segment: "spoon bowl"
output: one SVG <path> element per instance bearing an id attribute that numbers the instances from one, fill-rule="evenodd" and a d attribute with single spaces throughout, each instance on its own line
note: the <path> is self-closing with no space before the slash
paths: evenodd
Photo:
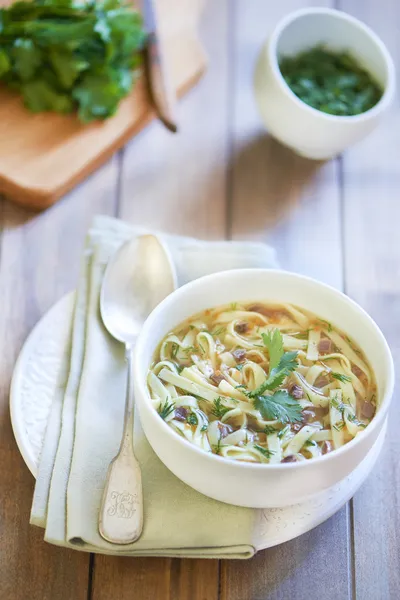
<path id="1" fill-rule="evenodd" d="M 171 257 L 167 248 L 156 236 L 149 234 L 137 237 L 123 244 L 110 261 L 107 267 L 102 286 L 100 300 L 100 307 L 102 319 L 106 328 L 114 338 L 126 344 L 134 343 L 146 318 L 159 303 L 177 287 L 176 276 Z"/>

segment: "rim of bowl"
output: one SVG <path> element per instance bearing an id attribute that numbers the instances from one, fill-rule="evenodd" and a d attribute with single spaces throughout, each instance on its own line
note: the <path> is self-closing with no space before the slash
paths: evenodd
<path id="1" fill-rule="evenodd" d="M 327 284 L 313 278 L 281 269 L 243 268 L 214 273 L 194 280 L 176 289 L 155 308 L 147 318 L 139 335 L 135 349 L 134 370 L 134 378 L 140 387 L 140 391 L 157 419 L 158 424 L 173 438 L 182 443 L 184 448 L 189 448 L 211 462 L 217 461 L 222 464 L 240 469 L 262 470 L 305 469 L 323 461 L 327 464 L 337 456 L 347 453 L 364 438 L 367 433 L 376 429 L 387 416 L 387 412 L 392 398 L 394 386 L 394 367 L 393 358 L 387 341 L 379 327 L 368 313 L 357 303 L 342 292 Z M 188 289 L 204 286 L 203 284 L 221 279 L 238 276 L 248 272 L 256 276 L 261 273 L 265 275 L 272 274 L 291 278 L 296 281 L 309 282 L 318 287 L 322 288 L 340 298 L 343 303 L 356 309 L 364 320 L 365 318 L 376 332 L 385 354 L 386 371 L 385 375 L 386 389 L 379 406 L 379 410 L 363 432 L 339 448 L 327 454 L 304 461 L 293 463 L 280 463 L 276 464 L 262 463 L 249 463 L 237 461 L 211 453 L 205 452 L 175 432 L 157 413 L 150 403 L 150 396 L 146 381 L 146 377 L 139 368 L 137 356 L 142 354 L 140 347 L 147 338 L 147 330 L 151 329 L 154 321 L 165 308 L 172 304 L 180 301 L 179 296 L 184 295 Z"/>
<path id="2" fill-rule="evenodd" d="M 393 60 L 386 46 L 379 36 L 367 25 L 358 19 L 342 11 L 334 9 L 321 7 L 319 8 L 307 8 L 294 11 L 279 21 L 272 33 L 269 39 L 267 52 L 268 52 L 271 66 L 277 81 L 283 91 L 301 108 L 321 118 L 329 121 L 354 122 L 368 119 L 383 111 L 391 102 L 394 96 L 395 84 L 395 69 Z M 280 37 L 283 32 L 288 26 L 299 18 L 309 15 L 314 15 L 316 14 L 325 14 L 337 19 L 346 21 L 351 24 L 356 28 L 360 29 L 369 37 L 370 41 L 381 54 L 386 64 L 387 72 L 387 81 L 384 87 L 383 93 L 379 101 L 373 107 L 366 111 L 357 115 L 332 115 L 319 110 L 309 105 L 302 100 L 294 93 L 286 82 L 280 70 L 277 55 L 277 44 Z"/>

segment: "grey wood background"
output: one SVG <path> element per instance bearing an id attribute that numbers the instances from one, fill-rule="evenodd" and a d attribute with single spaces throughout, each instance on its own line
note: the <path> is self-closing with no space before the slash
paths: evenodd
<path id="1" fill-rule="evenodd" d="M 208 239 L 228 238 L 265 240 L 276 246 L 283 267 L 313 276 L 342 289 L 370 312 L 386 334 L 397 362 L 400 354 L 400 261 L 399 222 L 400 154 L 399 150 L 400 110 L 397 100 L 387 120 L 367 139 L 335 160 L 323 165 L 299 158 L 268 137 L 261 125 L 252 98 L 252 75 L 257 51 L 276 21 L 289 11 L 309 5 L 333 6 L 332 2 L 309 2 L 305 0 L 209 0 L 200 31 L 210 57 L 209 71 L 200 84 L 179 104 L 180 135 L 173 137 L 155 122 L 98 172 L 49 211 L 36 215 L 1 200 L 0 293 L 0 498 L 0 598 L 40 600 L 218 600 L 397 600 L 400 596 L 400 534 L 399 405 L 394 402 L 386 445 L 376 469 L 352 501 L 326 523 L 293 541 L 267 551 L 246 562 L 163 559 L 120 559 L 68 551 L 44 544 L 41 531 L 28 525 L 33 480 L 16 449 L 9 420 L 8 399 L 11 372 L 19 351 L 30 329 L 49 307 L 76 284 L 84 234 L 94 214 L 102 213 L 119 216 L 131 222 Z M 366 21 L 384 39 L 398 64 L 400 57 L 399 36 L 400 4 L 394 0 L 342 0 L 334 5 Z"/>

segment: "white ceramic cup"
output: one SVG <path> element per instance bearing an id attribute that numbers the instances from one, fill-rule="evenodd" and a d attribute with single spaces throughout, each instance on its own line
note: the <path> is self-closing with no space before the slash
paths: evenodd
<path id="1" fill-rule="evenodd" d="M 180 288 L 169 296 L 153 311 L 144 324 L 136 346 L 134 364 L 134 374 L 136 401 L 144 431 L 152 447 L 163 463 L 178 477 L 190 486 L 208 496 L 227 503 L 251 507 L 280 507 L 300 502 L 340 482 L 358 466 L 376 441 L 384 425 L 393 390 L 394 374 L 393 361 L 386 341 L 378 327 L 363 309 L 342 293 L 326 285 L 299 275 L 282 271 L 262 269 L 242 269 L 218 273 L 198 279 Z M 375 374 L 378 393 L 378 411 L 366 429 L 341 448 L 326 455 L 303 462 L 272 465 L 245 463 L 224 458 L 201 450 L 173 431 L 161 418 L 152 406 L 146 380 L 155 351 L 163 337 L 185 319 L 204 309 L 230 303 L 237 301 L 262 301 L 274 303 L 291 303 L 308 310 L 347 333 L 363 350 Z"/>
<path id="2" fill-rule="evenodd" d="M 313 159 L 329 159 L 364 137 L 373 129 L 393 98 L 395 87 L 395 71 L 392 59 L 385 45 L 373 31 L 360 21 L 341 11 L 323 8 L 310 8 L 291 13 L 280 21 L 262 49 L 257 62 L 254 81 L 255 97 L 262 120 L 271 135 L 303 156 Z M 321 44 L 334 51 L 349 51 L 382 87 L 384 91 L 380 101 L 372 108 L 364 113 L 353 116 L 338 116 L 326 114 L 311 107 L 298 98 L 290 89 L 281 74 L 278 62 L 280 56 L 293 55 Z"/>

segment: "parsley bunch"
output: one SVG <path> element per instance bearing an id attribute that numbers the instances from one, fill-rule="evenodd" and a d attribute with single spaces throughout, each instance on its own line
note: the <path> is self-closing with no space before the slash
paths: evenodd
<path id="1" fill-rule="evenodd" d="M 277 388 L 282 385 L 286 377 L 297 368 L 297 352 L 284 352 L 283 345 L 283 339 L 280 330 L 276 329 L 268 334 L 261 334 L 264 344 L 268 350 L 269 356 L 269 374 L 267 378 L 259 387 L 252 391 L 245 394 L 253 400 L 254 407 L 259 410 L 264 420 L 278 420 L 283 423 L 294 422 L 298 422 L 302 420 L 301 407 L 298 401 L 289 394 L 287 390 Z M 266 391 L 274 392 L 270 394 L 265 394 Z"/>
<path id="2" fill-rule="evenodd" d="M 141 16 L 122 0 L 89 0 L 82 2 L 71 0 L 23 0 L 0 10 L 0 78 L 5 84 L 21 93 L 25 104 L 32 112 L 53 111 L 61 113 L 70 113 L 77 109 L 79 118 L 84 124 L 97 119 L 105 119 L 115 114 L 120 100 L 131 91 L 137 70 L 141 62 L 141 54 L 146 38 L 142 25 Z"/>

